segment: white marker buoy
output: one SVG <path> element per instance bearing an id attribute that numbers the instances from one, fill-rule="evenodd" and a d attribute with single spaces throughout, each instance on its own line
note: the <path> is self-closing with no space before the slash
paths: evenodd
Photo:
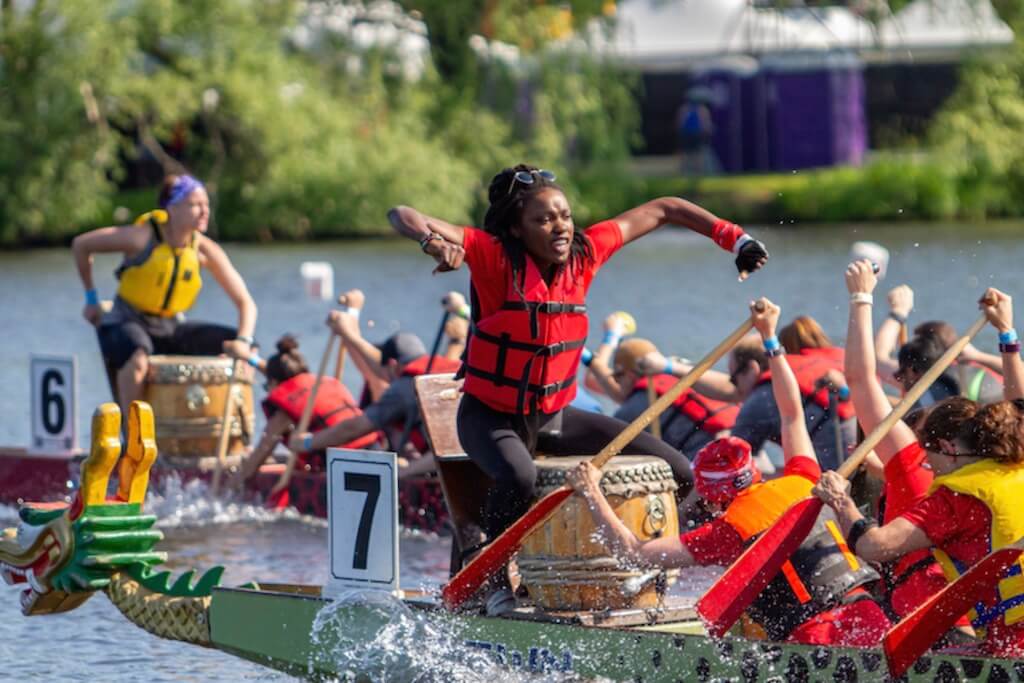
<path id="1" fill-rule="evenodd" d="M 851 258 L 854 260 L 866 259 L 872 262 L 878 266 L 878 276 L 879 280 L 884 279 L 887 272 L 890 256 L 889 250 L 883 246 L 875 242 L 867 241 L 857 241 L 851 247 Z"/>
<path id="2" fill-rule="evenodd" d="M 316 262 L 309 261 L 301 263 L 300 272 L 306 294 L 311 298 L 323 300 L 330 300 L 334 298 L 333 290 L 334 282 L 333 268 L 329 262 Z"/>

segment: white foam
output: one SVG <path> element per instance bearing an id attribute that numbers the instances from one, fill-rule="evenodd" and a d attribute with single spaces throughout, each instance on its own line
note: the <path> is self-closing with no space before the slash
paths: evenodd
<path id="1" fill-rule="evenodd" d="M 151 488 L 147 493 L 144 509 L 147 513 L 156 515 L 158 519 L 156 526 L 160 528 L 190 527 L 233 524 L 243 522 L 267 523 L 285 519 L 306 522 L 321 526 L 325 521 L 302 515 L 290 508 L 284 510 L 270 509 L 260 503 L 241 499 L 235 494 L 223 493 L 219 496 L 213 495 L 208 484 L 202 480 L 192 479 L 184 482 L 177 476 L 169 476 L 162 479 L 158 489 Z"/>

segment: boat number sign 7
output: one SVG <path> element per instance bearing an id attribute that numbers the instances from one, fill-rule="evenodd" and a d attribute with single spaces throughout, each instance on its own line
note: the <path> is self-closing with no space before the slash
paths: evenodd
<path id="1" fill-rule="evenodd" d="M 67 453 L 77 448 L 77 365 L 75 357 L 59 357 L 33 354 L 30 358 L 31 414 L 32 434 L 30 450 L 35 452 L 56 453 Z"/>
<path id="2" fill-rule="evenodd" d="M 394 453 L 332 448 L 328 450 L 329 544 L 330 570 L 326 593 L 333 594 L 353 589 L 398 591 L 397 457 Z"/>

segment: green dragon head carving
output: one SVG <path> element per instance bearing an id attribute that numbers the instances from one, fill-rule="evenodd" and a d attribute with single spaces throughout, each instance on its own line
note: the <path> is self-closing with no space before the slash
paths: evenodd
<path id="1" fill-rule="evenodd" d="M 152 528 L 157 518 L 141 513 L 150 471 L 157 456 L 153 411 L 147 403 L 136 401 L 131 406 L 128 417 L 127 442 L 123 456 L 120 438 L 121 415 L 116 403 L 102 404 L 93 415 L 90 453 L 83 465 L 80 486 L 71 505 L 26 503 L 19 510 L 20 523 L 17 529 L 7 529 L 0 533 L 0 574 L 8 584 L 24 585 L 20 605 L 24 614 L 33 615 L 67 611 L 76 607 L 98 590 L 106 589 L 115 572 L 126 572 L 140 581 L 155 579 L 150 568 L 166 560 L 166 554 L 151 550 L 164 534 Z M 117 494 L 108 499 L 107 493 L 109 478 L 120 459 Z"/>

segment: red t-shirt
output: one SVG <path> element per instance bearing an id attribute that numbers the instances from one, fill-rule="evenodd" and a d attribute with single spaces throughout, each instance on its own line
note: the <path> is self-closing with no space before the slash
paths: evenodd
<path id="1" fill-rule="evenodd" d="M 983 502 L 972 496 L 955 492 L 945 487 L 940 488 L 901 516 L 923 531 L 934 545 L 940 548 L 955 560 L 968 567 L 978 562 L 990 552 L 992 514 Z M 1007 627 L 1000 618 L 987 627 L 986 647 L 990 654 L 998 656 L 1024 657 L 1024 621 Z M 995 595 L 985 603 L 994 604 Z"/>
<path id="2" fill-rule="evenodd" d="M 884 467 L 885 485 L 884 489 L 885 501 L 885 511 L 883 523 L 887 523 L 895 519 L 926 498 L 933 479 L 932 471 L 923 467 L 926 457 L 926 452 L 916 440 L 896 453 Z"/>
<path id="3" fill-rule="evenodd" d="M 692 554 L 699 565 L 710 565 L 729 566 L 746 550 L 743 539 L 735 529 L 723 519 L 716 519 L 694 530 L 680 535 L 680 540 Z M 815 484 L 820 477 L 822 471 L 815 459 L 805 456 L 794 456 L 785 465 L 783 476 L 801 476 Z"/>
<path id="4" fill-rule="evenodd" d="M 479 307 L 478 316 L 484 318 L 496 312 L 507 299 L 507 284 L 508 262 L 503 248 L 497 238 L 483 230 L 465 226 L 463 236 L 463 247 L 465 251 L 465 262 L 470 268 L 471 282 L 476 292 Z M 592 258 L 583 262 L 581 271 L 571 271 L 571 276 L 581 278 L 579 282 L 587 292 L 595 274 L 623 244 L 622 232 L 616 221 L 609 219 L 587 228 L 584 232 L 590 241 L 592 249 Z"/>

